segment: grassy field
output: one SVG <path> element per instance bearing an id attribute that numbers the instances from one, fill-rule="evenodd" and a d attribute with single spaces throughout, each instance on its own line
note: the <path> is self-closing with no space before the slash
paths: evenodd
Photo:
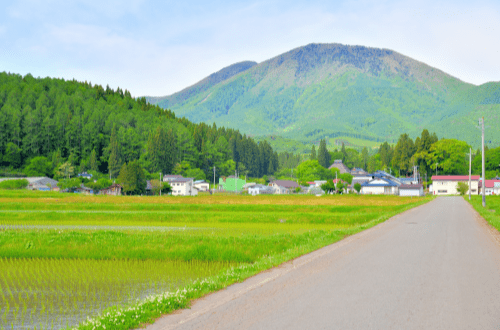
<path id="1" fill-rule="evenodd" d="M 241 280 L 286 261 L 322 247 L 377 224 L 396 214 L 426 202 L 433 198 L 410 199 L 391 196 L 220 196 L 179 197 L 114 197 L 20 191 L 10 192 L 0 191 L 0 306 L 0 328 L 59 328 L 63 325 L 85 329 L 128 329 L 149 321 L 160 315 L 185 306 L 193 299 Z M 82 322 L 88 317 L 92 317 L 93 321 Z"/>
<path id="2" fill-rule="evenodd" d="M 486 208 L 483 208 L 482 203 L 482 196 L 472 196 L 470 203 L 478 213 L 494 227 L 500 231 L 500 196 L 486 196 Z M 465 196 L 465 198 L 468 202 L 468 196 Z"/>

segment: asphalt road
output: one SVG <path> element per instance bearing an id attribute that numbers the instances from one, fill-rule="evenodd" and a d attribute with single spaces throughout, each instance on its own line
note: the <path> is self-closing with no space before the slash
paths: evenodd
<path id="1" fill-rule="evenodd" d="M 191 308 L 166 316 L 149 326 L 147 330 L 170 329 L 491 329 L 500 330 L 500 235 L 489 227 L 461 197 L 441 197 L 427 204 L 403 213 L 377 226 L 240 283 L 196 301 Z"/>

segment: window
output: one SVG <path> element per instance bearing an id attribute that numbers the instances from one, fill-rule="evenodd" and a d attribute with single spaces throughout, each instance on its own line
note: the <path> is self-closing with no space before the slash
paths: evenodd
<path id="1" fill-rule="evenodd" d="M 438 190 L 438 193 L 447 193 L 447 190 Z"/>

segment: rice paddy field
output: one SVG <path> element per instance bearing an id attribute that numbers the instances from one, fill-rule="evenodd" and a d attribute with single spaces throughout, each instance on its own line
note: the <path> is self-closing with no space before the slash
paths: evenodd
<path id="1" fill-rule="evenodd" d="M 393 196 L 249 196 L 141 197 L 82 196 L 74 194 L 22 191 L 0 191 L 0 329 L 131 329 L 152 321 L 158 316 L 189 305 L 190 301 L 274 266 L 342 239 L 347 236 L 371 227 L 401 212 L 429 201 L 433 197 L 417 198 L 404 198 Z"/>

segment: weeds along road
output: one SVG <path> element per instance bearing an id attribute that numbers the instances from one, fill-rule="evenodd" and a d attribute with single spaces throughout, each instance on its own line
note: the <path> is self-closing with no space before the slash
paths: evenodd
<path id="1" fill-rule="evenodd" d="M 491 230 L 466 201 L 459 197 L 441 197 L 429 203 L 406 212 L 370 229 L 247 280 L 194 302 L 191 308 L 166 316 L 149 326 L 147 330 L 170 329 L 496 329 L 500 329 L 500 239 L 498 233 Z"/>

